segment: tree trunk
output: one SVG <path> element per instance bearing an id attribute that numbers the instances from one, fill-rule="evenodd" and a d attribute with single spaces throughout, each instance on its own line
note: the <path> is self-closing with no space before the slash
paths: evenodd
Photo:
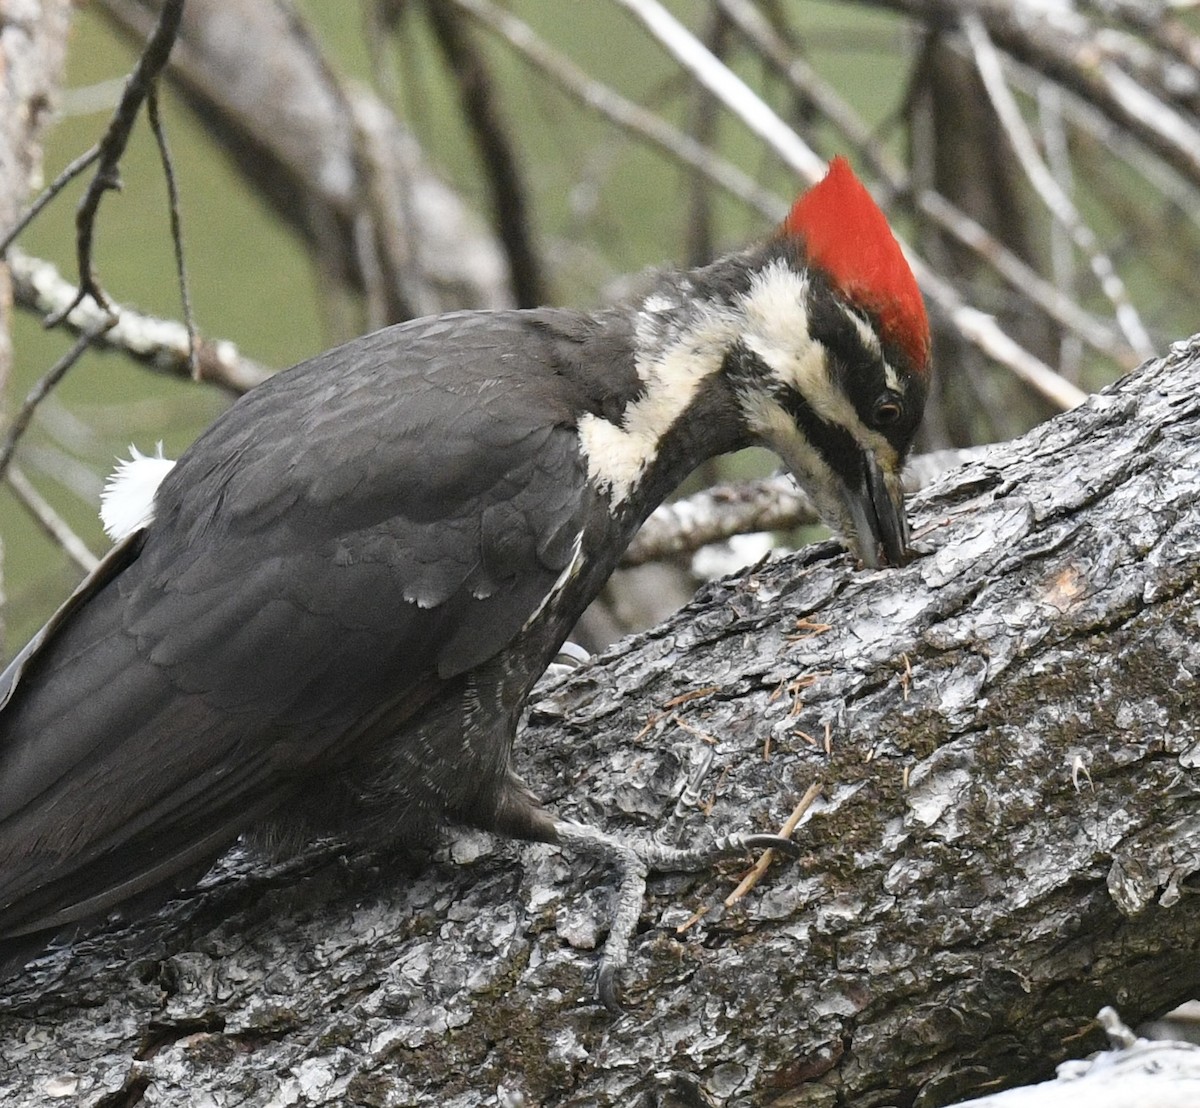
<path id="1" fill-rule="evenodd" d="M 1200 735 L 1197 722 L 1200 617 L 1200 336 L 1066 415 L 950 476 L 915 501 L 915 538 L 923 554 L 902 570 L 862 571 L 829 543 L 705 588 L 687 610 L 537 694 L 518 755 L 530 784 L 558 812 L 630 836 L 658 834 L 687 843 L 736 828 L 776 829 L 814 781 L 822 792 L 796 832 L 800 861 L 774 865 L 755 889 L 725 908 L 736 871 L 653 877 L 625 983 L 626 1016 L 615 1018 L 592 1003 L 589 978 L 611 897 L 606 874 L 549 846 L 523 847 L 464 832 L 424 869 L 399 860 L 316 853 L 281 872 L 233 854 L 201 886 L 154 916 L 47 954 L 0 988 L 0 1101 L 19 1105 L 74 1094 L 79 1104 L 238 1105 L 934 1105 L 1051 1075 L 1053 1064 L 1104 1044 L 1095 1013 L 1111 1002 L 1131 1024 L 1200 993 Z"/>

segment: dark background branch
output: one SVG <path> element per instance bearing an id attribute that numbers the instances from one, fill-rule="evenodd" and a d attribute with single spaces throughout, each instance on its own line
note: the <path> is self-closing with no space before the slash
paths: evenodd
<path id="1" fill-rule="evenodd" d="M 435 0 L 424 7 L 439 45 L 452 72 L 464 114 L 473 135 L 489 193 L 496 234 L 506 253 L 514 297 L 517 307 L 537 307 L 546 303 L 547 293 L 536 248 L 523 170 L 502 110 L 500 88 L 490 74 L 485 57 L 471 37 L 461 13 L 452 6 Z"/>

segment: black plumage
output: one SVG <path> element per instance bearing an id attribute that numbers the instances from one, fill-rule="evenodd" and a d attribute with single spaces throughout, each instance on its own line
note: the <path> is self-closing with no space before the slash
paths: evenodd
<path id="1" fill-rule="evenodd" d="M 447 820 L 595 850 L 619 863 L 623 880 L 599 982 L 607 1002 L 636 925 L 646 867 L 685 864 L 699 855 L 650 846 L 640 853 L 596 830 L 554 820 L 514 775 L 510 750 L 526 697 L 648 513 L 701 461 L 755 442 L 773 447 L 868 564 L 904 558 L 905 528 L 898 472 L 924 402 L 928 331 L 916 286 L 870 197 L 845 166 L 806 196 L 822 200 L 810 216 L 799 201 L 783 231 L 762 245 L 689 273 L 665 275 L 635 303 L 597 313 L 548 310 L 447 314 L 375 332 L 278 375 L 237 401 L 160 480 L 147 524 L 123 540 L 0 677 L 0 943 L 74 924 L 192 877 L 243 832 L 285 847 L 330 834 L 359 841 L 426 843 Z M 834 252 L 829 273 L 807 269 L 800 233 L 861 217 L 865 274 L 886 273 L 882 286 L 864 285 L 854 253 Z"/>
<path id="2" fill-rule="evenodd" d="M 525 625 L 570 564 L 583 531 L 590 546 L 607 547 L 615 522 L 588 485 L 574 427 L 579 415 L 635 394 L 636 382 L 620 317 L 550 312 L 461 313 L 394 327 L 365 337 L 279 375 L 241 399 L 180 460 L 158 488 L 155 521 L 86 582 L 84 599 L 23 665 L 0 718 L 0 929 L 9 934 L 49 927 L 102 910 L 211 857 L 251 823 L 277 808 L 274 835 L 299 839 L 364 823 L 411 841 L 423 841 L 448 816 L 523 834 L 553 835 L 509 779 L 508 750 L 520 703 L 570 627 L 559 613 L 549 637 Z M 472 750 L 461 755 L 462 703 L 466 696 L 498 700 Z M 603 580 L 612 566 L 584 575 Z"/>

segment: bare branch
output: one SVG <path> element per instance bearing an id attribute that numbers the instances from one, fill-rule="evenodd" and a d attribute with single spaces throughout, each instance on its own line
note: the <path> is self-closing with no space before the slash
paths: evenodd
<path id="1" fill-rule="evenodd" d="M 1082 403 L 1088 395 L 1077 386 L 1072 384 L 1006 334 L 991 316 L 966 304 L 951 285 L 919 258 L 909 255 L 909 261 L 924 292 L 946 315 L 962 336 L 999 364 L 1005 367 L 1061 410 L 1066 411 Z"/>
<path id="2" fill-rule="evenodd" d="M 80 301 L 77 287 L 63 278 L 52 264 L 12 248 L 8 258 L 13 278 L 15 300 L 19 306 L 42 315 L 57 314 L 74 333 L 92 335 L 94 347 L 122 352 L 156 372 L 191 378 L 189 337 L 184 324 L 149 316 L 114 303 L 110 304 L 114 321 L 107 330 L 100 325 L 110 317 L 97 307 Z M 235 345 L 227 340 L 207 340 L 197 339 L 198 379 L 240 394 L 269 377 L 270 370 L 240 355 Z"/>
<path id="3" fill-rule="evenodd" d="M 40 494 L 19 466 L 10 463 L 4 477 L 21 505 L 53 541 L 58 544 L 85 574 L 95 569 L 100 562 L 84 542 Z"/>
<path id="4" fill-rule="evenodd" d="M 825 163 L 755 92 L 721 62 L 685 27 L 656 0 L 613 0 L 641 21 L 672 56 L 744 123 L 749 130 L 763 139 L 778 156 L 806 182 L 815 183 L 825 173 Z"/>
<path id="5" fill-rule="evenodd" d="M 197 353 L 197 339 L 185 262 L 179 205 L 179 198 L 175 174 L 165 131 L 160 118 L 156 88 L 151 86 L 147 99 L 148 119 L 156 141 L 167 187 L 171 234 L 185 326 L 188 337 L 188 360 L 193 379 L 199 380 L 199 365 Z"/>
<path id="6" fill-rule="evenodd" d="M 1095 26 L 1075 8 L 1062 5 L 1048 5 L 1036 0 L 875 0 L 881 6 L 894 9 L 937 27 L 958 21 L 965 12 L 979 16 L 994 41 L 1013 56 L 1080 95 L 1134 135 L 1146 147 L 1200 187 L 1200 127 L 1196 126 L 1194 109 L 1176 107 L 1144 66 L 1138 65 L 1116 36 L 1107 35 L 1100 49 Z"/>
<path id="7" fill-rule="evenodd" d="M 544 282 L 530 224 L 527 201 L 528 189 L 499 107 L 499 91 L 488 70 L 485 60 L 462 25 L 459 12 L 437 0 L 432 0 L 425 9 L 440 47 L 452 72 L 462 109 L 473 134 L 490 194 L 497 234 L 506 252 L 514 294 L 518 307 L 537 307 L 545 302 Z"/>
<path id="8" fill-rule="evenodd" d="M 20 234 L 33 220 L 66 186 L 83 172 L 99 158 L 101 151 L 100 145 L 96 145 L 75 159 L 45 188 L 8 231 L 0 239 L 0 256 L 6 251 Z"/>
<path id="9" fill-rule="evenodd" d="M 511 304 L 503 255 L 460 196 L 435 174 L 410 131 L 379 97 L 343 82 L 294 5 L 243 0 L 188 0 L 180 35 L 166 75 L 248 182 L 309 245 L 323 271 L 355 289 L 367 284 L 360 261 L 384 283 L 387 301 L 378 323 L 462 307 L 502 307 Z M 142 37 L 163 0 L 101 0 L 100 9 L 125 35 Z"/>
<path id="10" fill-rule="evenodd" d="M 788 209 L 778 197 L 762 187 L 743 171 L 668 123 L 659 116 L 622 96 L 609 86 L 592 78 L 566 57 L 549 46 L 526 24 L 488 0 L 451 0 L 459 7 L 494 32 L 535 69 L 583 106 L 657 149 L 666 156 L 692 169 L 771 221 L 781 220 Z"/>
<path id="11" fill-rule="evenodd" d="M 1147 333 L 1110 258 L 1101 249 L 1095 234 L 1082 218 L 1072 201 L 1060 187 L 1038 152 L 1036 144 L 1004 79 L 999 57 L 983 22 L 975 14 L 965 13 L 962 20 L 962 26 L 973 51 L 975 64 L 991 102 L 1028 179 L 1054 218 L 1069 232 L 1074 243 L 1087 257 L 1102 290 L 1114 305 L 1116 317 L 1132 347 L 1144 358 L 1152 357 L 1155 351 Z"/>
<path id="12" fill-rule="evenodd" d="M 78 360 L 101 330 L 83 332 L 68 352 L 61 357 L 35 384 L 26 397 L 21 407 L 14 417 L 0 445 L 0 478 L 5 473 L 21 438 L 27 430 L 37 408 Z M 99 327 L 107 331 L 115 320 L 106 316 L 99 323 Z"/>

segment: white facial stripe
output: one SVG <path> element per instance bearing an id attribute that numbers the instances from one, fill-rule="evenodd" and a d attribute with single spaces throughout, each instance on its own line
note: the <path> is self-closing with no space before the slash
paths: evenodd
<path id="1" fill-rule="evenodd" d="M 863 344 L 866 349 L 878 356 L 882 357 L 882 349 L 879 338 L 875 331 L 857 314 L 844 305 L 838 303 L 843 313 L 856 329 Z"/>
<path id="2" fill-rule="evenodd" d="M 845 428 L 863 448 L 875 454 L 888 469 L 898 465 L 897 453 L 885 437 L 864 424 L 846 395 L 831 379 L 827 371 L 825 346 L 809 336 L 809 325 L 806 303 L 808 278 L 775 261 L 756 275 L 743 301 L 748 330 L 742 341 L 767 365 L 777 380 L 801 393 L 817 417 Z M 852 312 L 846 309 L 868 348 L 880 351 L 878 338 L 866 323 Z M 888 384 L 895 380 L 895 374 L 887 366 Z"/>
<path id="3" fill-rule="evenodd" d="M 842 482 L 819 452 L 799 430 L 791 416 L 773 399 L 758 391 L 743 397 L 743 408 L 751 428 L 783 461 L 793 476 L 814 501 L 816 509 L 822 520 L 852 544 L 856 535 L 856 530 L 845 503 L 835 493 L 842 488 Z"/>
<path id="4" fill-rule="evenodd" d="M 720 370 L 726 352 L 736 336 L 736 320 L 731 314 L 712 311 L 686 332 L 685 336 L 650 363 L 639 357 L 636 369 L 645 386 L 645 394 L 626 406 L 619 425 L 588 412 L 578 422 L 578 434 L 587 464 L 589 481 L 608 493 L 615 504 L 624 501 L 657 453 L 661 439 L 690 405 L 705 379 Z"/>
<path id="5" fill-rule="evenodd" d="M 163 457 L 161 442 L 154 456 L 143 455 L 134 447 L 130 446 L 131 458 L 120 461 L 108 479 L 101 495 L 100 517 L 106 534 L 115 542 L 150 524 L 154 517 L 154 499 L 162 480 L 174 465 L 174 461 Z"/>
<path id="6" fill-rule="evenodd" d="M 753 276 L 749 289 L 740 301 L 745 315 L 747 331 L 757 336 L 764 345 L 784 351 L 795 350 L 800 337 L 808 334 L 809 328 L 807 310 L 808 280 L 805 274 L 799 273 L 777 260 L 766 266 Z"/>
<path id="7" fill-rule="evenodd" d="M 881 341 L 874 329 L 857 314 L 844 305 L 838 305 L 856 329 L 865 348 L 883 363 L 885 383 L 889 389 L 903 396 L 905 389 L 895 369 L 883 357 Z"/>

